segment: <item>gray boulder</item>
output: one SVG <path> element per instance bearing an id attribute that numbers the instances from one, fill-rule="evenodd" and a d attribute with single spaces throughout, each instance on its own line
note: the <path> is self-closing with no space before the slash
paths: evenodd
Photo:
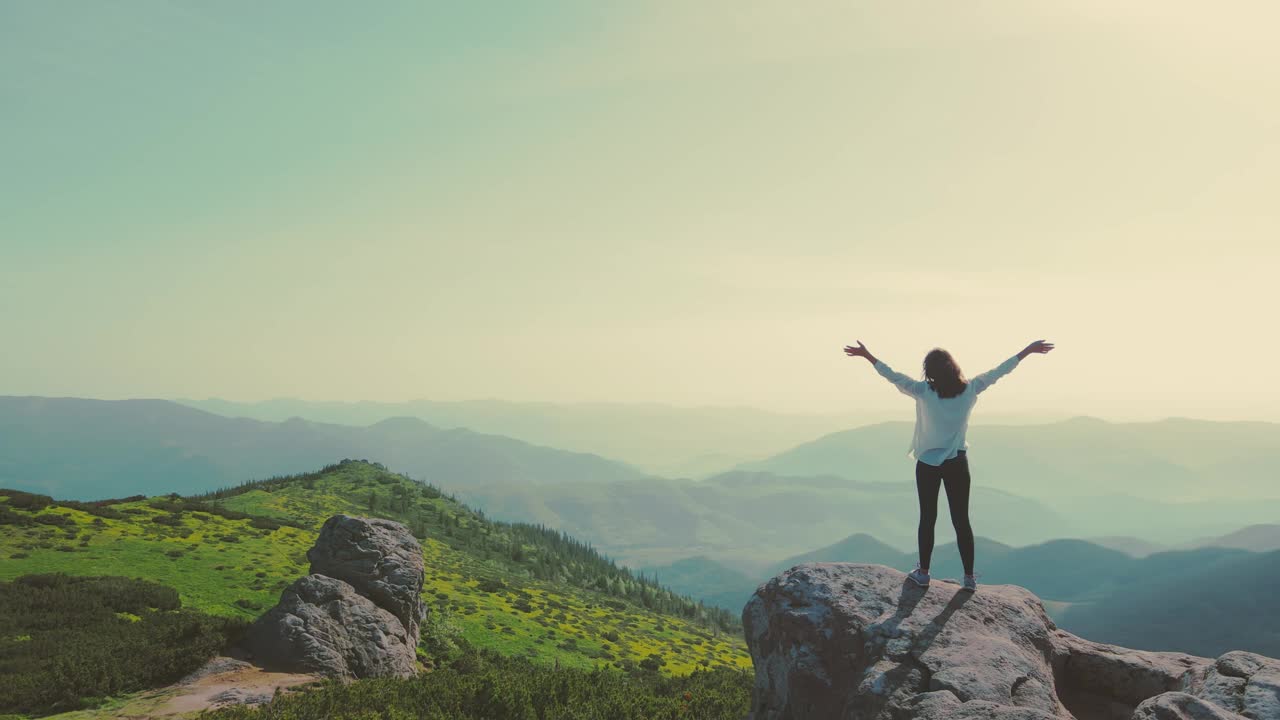
<path id="1" fill-rule="evenodd" d="M 409 677 L 416 673 L 416 635 L 409 635 L 399 619 L 358 593 L 350 584 L 333 578 L 314 574 L 298 579 L 283 592 L 280 602 L 256 621 L 246 634 L 245 649 L 251 653 L 255 662 L 268 669 L 295 672 L 312 672 L 340 678 Z"/>
<path id="2" fill-rule="evenodd" d="M 1190 679 L 1191 692 L 1220 706 L 1252 719 L 1269 719 L 1280 718 L 1280 661 L 1253 653 L 1237 651 L 1224 654 Z"/>
<path id="3" fill-rule="evenodd" d="M 242 644 L 256 663 L 269 669 L 318 673 L 338 678 L 409 677 L 417 672 L 416 649 L 420 624 L 427 612 L 420 596 L 424 580 L 424 564 L 420 544 L 404 526 L 393 521 L 337 515 L 326 521 L 313 548 L 308 553 L 312 572 L 285 589 L 277 605 L 257 619 L 246 632 Z"/>
<path id="4" fill-rule="evenodd" d="M 390 520 L 336 515 L 325 522 L 314 545 L 307 553 L 311 572 L 345 581 L 360 593 L 397 617 L 412 636 L 416 637 L 426 612 L 421 596 L 424 580 L 424 560 L 421 546 L 405 525 Z"/>
<path id="5" fill-rule="evenodd" d="M 755 668 L 751 720 L 917 720 L 982 718 L 1016 720 L 1162 720 L 1166 718 L 1280 720 L 1277 661 L 1247 653 L 1229 653 L 1216 661 L 1180 653 L 1139 651 L 1087 641 L 1057 628 L 1036 596 L 1019 586 L 984 585 L 975 593 L 960 592 L 957 584 L 935 580 L 927 590 L 914 585 L 899 571 L 882 566 L 848 563 L 807 563 L 792 568 L 760 586 L 743 611 L 744 630 Z"/>

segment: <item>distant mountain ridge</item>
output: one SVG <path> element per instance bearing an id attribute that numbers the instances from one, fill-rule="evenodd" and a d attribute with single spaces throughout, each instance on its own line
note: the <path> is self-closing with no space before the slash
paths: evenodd
<path id="1" fill-rule="evenodd" d="M 608 484 L 568 483 L 535 487 L 512 487 L 499 484 L 479 484 L 460 491 L 461 498 L 499 519 L 540 522 L 588 540 L 620 561 L 633 566 L 658 566 L 701 553 L 740 569 L 757 571 L 785 557 L 845 536 L 851 526 L 904 545 L 915 535 L 917 501 L 914 486 L 904 482 L 857 482 L 830 475 L 802 477 L 740 471 L 720 474 L 702 481 L 645 478 Z M 1042 539 L 1049 533 L 1065 534 L 1070 526 L 1064 517 L 1034 500 L 990 488 L 974 488 L 974 518 L 992 533 L 1024 543 Z"/>
<path id="2" fill-rule="evenodd" d="M 1202 537 L 1191 541 L 1169 545 L 1161 545 L 1137 538 L 1122 536 L 1087 538 L 1092 542 L 1124 552 L 1135 557 L 1143 557 L 1158 552 L 1213 547 L 1243 549 L 1255 552 L 1267 552 L 1280 550 L 1280 524 L 1272 523 L 1258 523 L 1218 536 Z"/>
<path id="3" fill-rule="evenodd" d="M 1116 585 L 1094 602 L 1069 605 L 1060 615 L 1060 625 L 1072 632 L 1106 642 L 1127 643 L 1136 648 L 1150 650 L 1175 650 L 1194 654 L 1211 653 L 1233 646 L 1273 656 L 1280 653 L 1280 551 L 1257 553 L 1237 549 L 1209 547 L 1196 550 L 1158 553 L 1138 561 L 1116 578 Z"/>
<path id="4" fill-rule="evenodd" d="M 286 399 L 241 403 L 215 399 L 178 399 L 181 404 L 226 416 L 278 421 L 291 417 L 302 417 L 312 421 L 362 426 L 376 423 L 391 417 L 415 417 L 443 428 L 459 427 L 521 439 L 527 442 L 613 457 L 657 475 L 694 477 L 720 471 L 746 460 L 758 458 L 851 423 L 850 415 L 791 415 L 750 408 L 711 407 L 683 408 L 659 404 L 514 402 L 501 400 L 377 402 L 320 402 Z"/>
<path id="5" fill-rule="evenodd" d="M 1280 424 L 1261 422 L 1218 422 L 1173 418 L 1156 422 L 1112 423 L 1095 418 L 1081 417 L 1040 425 L 977 425 L 970 427 L 968 460 L 974 484 L 1030 497 L 1071 522 L 1059 537 L 1115 537 L 1122 548 L 1180 547 L 1193 537 L 1215 537 L 1250 524 L 1273 524 L 1280 515 L 1280 486 L 1274 482 L 1274 468 L 1280 465 Z M 830 434 L 765 460 L 744 464 L 738 469 L 790 475 L 833 475 L 853 480 L 900 478 L 910 483 L 910 463 L 905 454 L 911 438 L 911 423 L 891 421 Z M 976 524 L 977 532 L 1015 542 L 1022 540 Z M 896 540 L 871 529 L 876 536 L 896 544 Z"/>
<path id="6" fill-rule="evenodd" d="M 278 422 L 295 416 L 317 422 L 364 426 L 395 416 L 416 417 L 443 428 L 459 427 L 516 438 L 532 443 L 614 458 L 660 476 L 699 478 L 727 470 L 740 463 L 760 459 L 837 429 L 885 420 L 898 414 L 882 410 L 806 414 L 777 412 L 750 407 L 685 407 L 654 403 L 593 402 L 579 403 L 528 402 L 497 400 L 374 402 L 320 402 L 284 398 L 248 403 L 213 399 L 176 399 L 179 403 L 229 417 L 242 417 Z M 1042 413 L 1007 416 L 1012 422 L 1027 417 L 1052 420 L 1055 416 Z"/>
<path id="7" fill-rule="evenodd" d="M 1067 420 L 1037 425 L 975 424 L 966 434 L 970 445 L 968 456 L 976 483 L 1028 496 L 1065 498 L 1120 494 L 1153 498 L 1172 502 L 1214 500 L 1226 494 L 1241 498 L 1280 499 L 1280 488 L 1274 483 L 1274 469 L 1280 462 L 1280 424 L 1254 421 L 1222 422 L 1174 418 L 1151 422 L 1115 423 L 1081 415 Z M 764 460 L 742 464 L 739 469 L 768 471 L 791 475 L 835 475 L 857 479 L 900 475 L 911 436 L 911 422 L 885 422 L 829 434 Z"/>
<path id="8" fill-rule="evenodd" d="M 1215 547 L 1244 549 L 1256 552 L 1267 552 L 1280 549 L 1280 524 L 1272 523 L 1262 523 L 1249 526 L 1234 532 L 1217 537 L 1200 539 L 1187 544 L 1187 547 Z"/>
<path id="9" fill-rule="evenodd" d="M 417 477 L 452 491 L 478 481 L 521 485 L 566 482 L 605 482 L 640 478 L 644 473 L 623 463 L 598 456 L 538 446 L 510 438 L 458 429 L 441 429 L 415 418 L 394 418 L 364 428 L 322 424 L 296 418 L 276 423 L 224 417 L 164 400 L 103 401 L 68 398 L 0 397 L 0 485 L 72 499 L 91 499 L 176 491 L 191 493 L 239 483 L 245 479 L 291 474 L 347 458 L 378 457 Z"/>

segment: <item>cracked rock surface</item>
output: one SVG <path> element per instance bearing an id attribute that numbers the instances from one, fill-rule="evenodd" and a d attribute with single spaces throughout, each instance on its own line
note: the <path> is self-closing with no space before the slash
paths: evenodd
<path id="1" fill-rule="evenodd" d="M 357 517 L 339 514 L 326 520 L 313 547 L 307 553 L 311 572 L 345 581 L 382 608 L 396 616 L 411 637 L 417 638 L 420 624 L 425 616 L 425 607 L 421 598 L 424 581 L 424 557 L 420 544 L 402 523 L 384 519 Z"/>
<path id="2" fill-rule="evenodd" d="M 982 718 L 1017 720 L 1179 720 L 1183 718 L 1280 720 L 1280 662 L 1250 653 L 1228 653 L 1215 660 L 1178 653 L 1137 651 L 1088 641 L 1056 628 L 1037 596 L 1016 585 L 984 585 L 975 593 L 960 592 L 957 584 L 935 580 L 927 590 L 910 583 L 902 572 L 884 566 L 849 563 L 808 563 L 794 567 L 761 585 L 743 610 L 744 627 L 755 670 L 751 720 L 917 720 Z"/>

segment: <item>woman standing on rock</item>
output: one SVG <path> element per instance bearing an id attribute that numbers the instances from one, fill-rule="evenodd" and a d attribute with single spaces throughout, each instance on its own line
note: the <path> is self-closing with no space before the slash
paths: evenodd
<path id="1" fill-rule="evenodd" d="M 859 341 L 857 347 L 845 346 L 845 353 L 851 357 L 866 357 L 879 373 L 916 402 L 916 421 L 912 443 L 908 455 L 917 461 L 915 469 L 920 515 L 918 530 L 919 564 L 907 577 L 921 586 L 928 586 L 930 579 L 928 571 L 933 547 L 939 489 L 945 483 L 949 508 L 964 569 L 963 590 L 976 591 L 974 571 L 974 535 L 969 521 L 968 508 L 971 479 L 966 455 L 967 443 L 965 438 L 969 417 L 978 395 L 1016 367 L 1023 358 L 1032 353 L 1048 353 L 1054 345 L 1038 339 L 993 369 L 967 380 L 949 352 L 941 348 L 932 349 L 923 360 L 923 380 L 916 380 L 893 370 L 876 357 Z"/>

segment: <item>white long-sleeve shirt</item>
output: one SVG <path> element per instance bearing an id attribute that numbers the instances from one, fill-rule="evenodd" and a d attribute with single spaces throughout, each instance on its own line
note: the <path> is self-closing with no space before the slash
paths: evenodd
<path id="1" fill-rule="evenodd" d="M 916 422 L 912 442 L 907 454 L 910 458 L 936 466 L 957 455 L 959 450 L 969 448 L 965 436 L 970 415 L 978 395 L 1016 367 L 1021 359 L 1015 354 L 996 367 L 969 380 L 965 390 L 955 397 L 941 399 L 925 380 L 916 380 L 893 370 L 878 358 L 874 365 L 878 373 L 890 381 L 903 393 L 916 400 Z"/>

